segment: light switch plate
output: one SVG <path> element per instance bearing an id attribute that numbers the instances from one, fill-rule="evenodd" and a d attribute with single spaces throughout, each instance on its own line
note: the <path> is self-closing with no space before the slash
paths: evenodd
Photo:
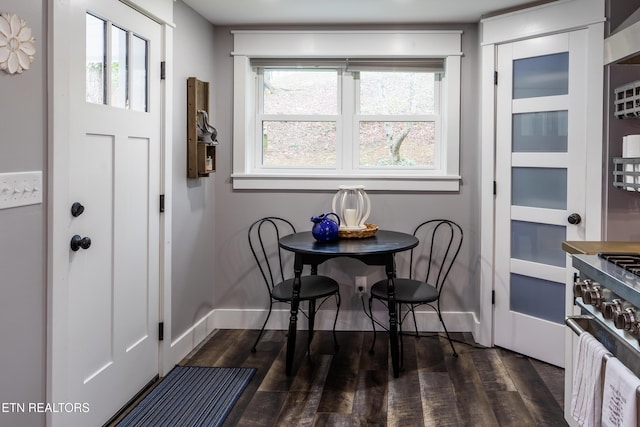
<path id="1" fill-rule="evenodd" d="M 42 196 L 43 192 L 42 183 L 42 171 L 32 171 L 28 172 L 0 173 L 0 209 L 12 208 L 15 207 L 42 203 Z"/>

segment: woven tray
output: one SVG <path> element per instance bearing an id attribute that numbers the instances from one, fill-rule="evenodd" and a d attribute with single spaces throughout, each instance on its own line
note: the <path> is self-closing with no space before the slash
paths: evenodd
<path id="1" fill-rule="evenodd" d="M 353 230 L 339 229 L 339 237 L 342 238 L 352 239 L 359 238 L 366 238 L 374 236 L 378 230 L 378 226 L 374 224 L 365 224 L 366 228 L 358 230 Z"/>

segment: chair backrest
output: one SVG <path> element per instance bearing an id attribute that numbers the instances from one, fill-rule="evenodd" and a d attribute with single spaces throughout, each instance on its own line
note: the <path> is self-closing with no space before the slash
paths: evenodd
<path id="1" fill-rule="evenodd" d="M 461 227 L 453 221 L 444 219 L 433 219 L 422 223 L 416 227 L 413 234 L 420 240 L 419 245 L 411 251 L 409 269 L 412 278 L 424 281 L 433 286 L 440 292 L 461 249 L 463 238 L 463 233 Z"/>
<path id="2" fill-rule="evenodd" d="M 285 219 L 277 217 L 265 217 L 256 221 L 249 227 L 248 236 L 249 246 L 266 285 L 270 293 L 275 285 L 284 280 L 284 273 L 285 269 L 283 251 L 278 244 L 278 240 L 283 236 L 295 233 L 295 228 L 292 223 Z"/>

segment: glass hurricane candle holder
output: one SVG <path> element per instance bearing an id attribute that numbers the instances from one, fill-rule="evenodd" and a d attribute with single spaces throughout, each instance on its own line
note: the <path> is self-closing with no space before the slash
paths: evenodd
<path id="1" fill-rule="evenodd" d="M 350 186 L 342 185 L 334 196 L 332 204 L 333 212 L 336 212 L 341 219 L 341 224 L 339 228 L 349 230 L 358 230 L 366 228 L 365 222 L 370 214 L 371 207 L 370 200 L 362 185 Z"/>

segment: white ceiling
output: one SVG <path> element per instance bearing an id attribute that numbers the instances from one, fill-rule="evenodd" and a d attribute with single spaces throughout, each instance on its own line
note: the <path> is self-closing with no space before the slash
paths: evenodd
<path id="1" fill-rule="evenodd" d="M 409 24 L 432 23 L 476 23 L 483 17 L 531 3 L 542 3 L 534 0 L 182 0 L 215 25 L 269 25 L 280 24 L 284 25 L 307 24 Z"/>

